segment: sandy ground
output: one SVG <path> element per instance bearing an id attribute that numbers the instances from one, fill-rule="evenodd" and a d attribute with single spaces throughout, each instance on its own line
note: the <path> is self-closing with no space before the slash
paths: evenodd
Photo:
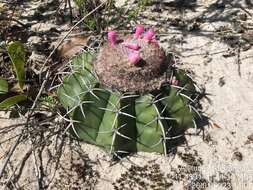
<path id="1" fill-rule="evenodd" d="M 178 147 L 175 154 L 167 157 L 153 153 L 140 153 L 126 158 L 120 162 L 113 163 L 109 155 L 97 147 L 91 145 L 75 143 L 65 139 L 59 166 L 54 178 L 48 189 L 101 189 L 105 190 L 118 189 L 181 189 L 194 190 L 202 189 L 251 190 L 253 185 L 253 117 L 253 48 L 251 47 L 246 51 L 237 52 L 238 48 L 232 48 L 218 37 L 215 32 L 220 26 L 231 26 L 231 20 L 225 16 L 234 16 L 245 12 L 238 8 L 225 9 L 221 12 L 216 12 L 209 9 L 217 1 L 202 1 L 198 0 L 195 11 L 187 10 L 184 15 L 183 19 L 188 20 L 205 14 L 206 20 L 200 24 L 200 31 L 185 32 L 176 28 L 157 24 L 161 20 L 173 18 L 173 11 L 165 9 L 162 13 L 144 11 L 142 24 L 155 25 L 160 30 L 159 36 L 163 47 L 172 51 L 176 50 L 179 55 L 184 67 L 190 68 L 194 73 L 194 78 L 200 86 L 204 86 L 210 100 L 203 99 L 202 103 L 204 112 L 218 126 L 214 127 L 205 127 L 204 136 L 186 135 L 188 146 L 185 145 Z M 26 163 L 17 189 L 37 189 L 37 184 L 35 178 L 36 172 L 32 164 L 34 160 L 31 156 Z M 57 146 L 53 143 L 45 147 L 42 152 L 42 162 L 46 165 L 43 180 L 49 183 L 54 171 L 55 163 L 49 161 L 58 151 L 52 148 Z M 20 157 L 24 157 L 29 145 L 24 143 L 15 151 L 8 168 L 8 172 L 1 180 L 2 188 L 12 172 L 13 165 L 17 164 Z M 0 157 L 2 166 L 9 147 L 14 143 L 15 139 L 1 146 Z M 1 127 L 5 127 L 22 121 L 0 119 Z M 240 68 L 241 77 L 238 72 L 238 60 L 241 60 Z M 253 23 L 252 17 L 249 17 L 246 22 Z M 233 49 L 237 53 L 229 55 Z M 20 132 L 17 127 L 15 133 Z M 16 135 L 12 133 L 5 136 Z M 2 117 L 7 117 L 2 112 Z M 2 136 L 2 140 L 8 137 Z"/>

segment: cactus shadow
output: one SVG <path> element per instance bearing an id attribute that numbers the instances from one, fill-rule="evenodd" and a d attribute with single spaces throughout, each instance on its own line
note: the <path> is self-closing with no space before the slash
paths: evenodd
<path id="1" fill-rule="evenodd" d="M 166 145 L 167 149 L 167 153 L 170 154 L 176 154 L 177 152 L 178 147 L 180 147 L 184 146 L 188 147 L 187 135 L 188 136 L 202 136 L 204 140 L 205 132 L 206 128 L 210 126 L 210 118 L 206 116 L 201 116 L 203 117 L 197 120 L 196 121 L 197 128 L 193 129 L 193 132 L 189 132 L 187 131 L 179 133 L 175 134 L 177 135 L 173 135 L 170 137 L 176 136 L 176 138 L 173 138 L 169 140 L 168 139 Z M 172 131 L 173 134 L 177 133 Z"/>

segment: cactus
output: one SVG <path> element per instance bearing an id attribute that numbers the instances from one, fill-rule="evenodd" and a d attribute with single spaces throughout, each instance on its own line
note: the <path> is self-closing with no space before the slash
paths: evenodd
<path id="1" fill-rule="evenodd" d="M 103 46 L 98 54 L 87 52 L 72 61 L 74 65 L 74 73 L 66 76 L 58 90 L 58 96 L 60 101 L 67 111 L 72 123 L 71 133 L 80 139 L 89 143 L 94 144 L 108 151 L 115 156 L 121 156 L 130 153 L 139 151 L 163 153 L 166 155 L 172 139 L 176 138 L 183 134 L 190 127 L 195 127 L 195 121 L 200 115 L 196 108 L 197 102 L 196 98 L 198 94 L 195 88 L 195 84 L 185 71 L 179 69 L 172 64 L 171 54 L 166 55 L 163 49 L 159 47 L 158 41 L 154 38 L 155 34 L 153 29 L 148 30 L 143 37 L 144 27 L 137 25 L 135 35 L 129 35 L 120 38 L 114 31 L 108 32 L 108 38 L 109 42 Z"/>

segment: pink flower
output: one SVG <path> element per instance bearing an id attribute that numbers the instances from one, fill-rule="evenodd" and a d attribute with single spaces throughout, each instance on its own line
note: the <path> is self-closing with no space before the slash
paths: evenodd
<path id="1" fill-rule="evenodd" d="M 141 25 L 136 25 L 136 30 L 134 36 L 135 38 L 139 38 L 144 31 L 144 27 Z"/>
<path id="2" fill-rule="evenodd" d="M 112 47 L 115 47 L 116 43 L 117 33 L 115 31 L 112 31 L 108 32 L 108 39 Z"/>
<path id="3" fill-rule="evenodd" d="M 132 43 L 122 43 L 122 45 L 124 45 L 126 47 L 130 49 L 137 50 L 140 48 L 138 44 Z"/>
<path id="4" fill-rule="evenodd" d="M 139 52 L 132 52 L 134 53 L 130 53 L 128 57 L 128 59 L 131 65 L 134 64 L 134 65 L 138 63 L 141 59 Z"/>
<path id="5" fill-rule="evenodd" d="M 155 33 L 153 29 L 149 29 L 144 35 L 144 39 L 148 41 L 151 41 L 153 38 L 155 34 Z"/>
<path id="6" fill-rule="evenodd" d="M 177 80 L 175 76 L 174 75 L 171 81 L 171 85 L 178 86 L 179 85 L 179 81 Z"/>

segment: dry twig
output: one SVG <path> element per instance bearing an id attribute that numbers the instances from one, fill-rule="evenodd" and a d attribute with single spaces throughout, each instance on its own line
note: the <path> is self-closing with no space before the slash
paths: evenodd
<path id="1" fill-rule="evenodd" d="M 44 67 L 45 69 L 45 66 L 49 60 L 59 47 L 67 37 L 71 34 L 74 29 L 88 17 L 95 12 L 100 8 L 106 3 L 106 2 L 107 1 L 103 2 L 98 6 L 90 12 L 87 14 L 73 26 L 72 27 L 67 33 L 58 43 L 54 48 L 52 52 L 49 55 L 43 64 L 40 70 L 40 77 L 39 77 L 41 80 L 41 72 L 42 74 Z"/>

